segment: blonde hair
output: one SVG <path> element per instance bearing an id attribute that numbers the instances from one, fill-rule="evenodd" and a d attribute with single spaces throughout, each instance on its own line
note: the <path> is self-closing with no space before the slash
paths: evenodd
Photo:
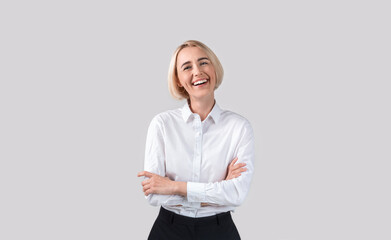
<path id="1" fill-rule="evenodd" d="M 178 86 L 179 81 L 176 67 L 177 63 L 177 56 L 181 50 L 187 47 L 197 47 L 204 51 L 211 62 L 215 70 L 216 77 L 216 81 L 215 90 L 219 87 L 222 82 L 224 73 L 223 68 L 218 58 L 211 49 L 201 42 L 194 40 L 189 40 L 177 47 L 171 58 L 168 74 L 168 86 L 170 94 L 176 99 L 180 100 L 183 99 L 189 99 L 189 95 L 186 90 L 182 87 Z"/>

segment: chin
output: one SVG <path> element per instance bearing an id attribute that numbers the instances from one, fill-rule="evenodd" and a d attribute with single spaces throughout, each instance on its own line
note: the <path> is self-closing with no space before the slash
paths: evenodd
<path id="1" fill-rule="evenodd" d="M 214 96 L 214 92 L 209 92 L 202 94 L 198 93 L 200 94 L 196 94 L 190 95 L 193 97 L 198 99 L 208 97 L 212 95 Z"/>

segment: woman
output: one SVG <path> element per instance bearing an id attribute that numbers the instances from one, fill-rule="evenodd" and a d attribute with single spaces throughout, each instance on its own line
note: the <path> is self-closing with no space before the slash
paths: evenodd
<path id="1" fill-rule="evenodd" d="M 248 191 L 253 172 L 254 148 L 254 140 L 253 133 L 250 123 L 243 117 L 233 112 L 221 109 L 217 104 L 214 97 L 214 92 L 222 82 L 223 74 L 223 69 L 216 55 L 205 45 L 198 41 L 190 40 L 179 46 L 174 53 L 171 59 L 168 77 L 170 93 L 177 99 L 187 99 L 186 104 L 181 108 L 161 113 L 154 117 L 149 126 L 146 145 L 144 171 L 137 175 L 147 177 L 142 183 L 143 191 L 150 204 L 156 206 L 161 205 L 159 214 L 153 226 L 148 239 L 180 240 L 189 239 L 241 239 L 229 213 L 242 203 Z"/>

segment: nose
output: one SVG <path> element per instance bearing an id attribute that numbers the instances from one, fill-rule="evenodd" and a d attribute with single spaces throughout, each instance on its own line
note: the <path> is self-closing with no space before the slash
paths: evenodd
<path id="1" fill-rule="evenodd" d="M 195 76 L 199 76 L 202 75 L 202 72 L 199 68 L 199 66 L 196 66 L 192 69 L 194 69 L 194 74 Z"/>

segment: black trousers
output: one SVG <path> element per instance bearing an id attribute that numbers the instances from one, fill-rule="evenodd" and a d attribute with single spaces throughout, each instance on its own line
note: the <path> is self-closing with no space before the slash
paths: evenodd
<path id="1" fill-rule="evenodd" d="M 153 226 L 149 235 L 148 240 L 240 240 L 240 236 L 229 212 L 218 214 L 214 216 L 197 218 L 188 217 L 176 214 L 161 207 L 159 214 Z"/>

